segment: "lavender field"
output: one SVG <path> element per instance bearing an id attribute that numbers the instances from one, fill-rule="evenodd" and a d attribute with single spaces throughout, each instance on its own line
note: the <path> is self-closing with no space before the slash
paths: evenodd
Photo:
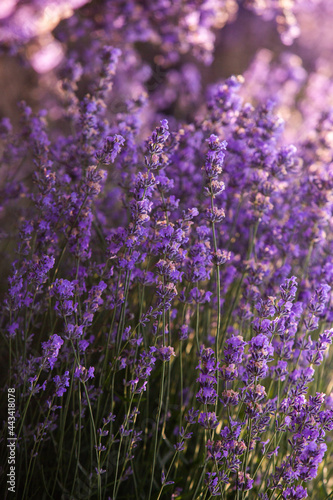
<path id="1" fill-rule="evenodd" d="M 0 331 L 1 428 L 0 497 L 9 500 L 271 500 L 333 500 L 333 142 L 333 1 L 323 0 L 1 0 L 0 7 Z"/>

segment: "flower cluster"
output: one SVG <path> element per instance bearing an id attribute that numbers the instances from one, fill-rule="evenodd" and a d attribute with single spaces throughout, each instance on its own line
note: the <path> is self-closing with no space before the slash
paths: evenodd
<path id="1" fill-rule="evenodd" d="M 2 301 L 0 306 L 4 390 L 15 388 L 16 481 L 17 493 L 22 500 L 40 498 L 116 499 L 145 497 L 149 500 L 216 497 L 226 500 L 328 498 L 333 487 L 332 450 L 333 412 L 331 374 L 332 357 L 333 209 L 333 114 L 329 107 L 333 86 L 325 69 L 310 70 L 296 55 L 282 53 L 274 58 L 268 50 L 260 51 L 245 74 L 211 82 L 216 76 L 201 74 L 201 61 L 209 65 L 215 47 L 231 34 L 225 25 L 234 21 L 235 51 L 244 22 L 261 23 L 250 11 L 277 24 L 284 44 L 298 36 L 298 23 L 315 2 L 249 1 L 156 2 L 63 0 L 59 2 L 17 1 L 0 5 L 0 37 L 4 59 L 29 60 L 35 68 L 47 65 L 49 45 L 61 52 L 57 66 L 41 78 L 40 104 L 20 102 L 16 118 L 0 120 L 1 198 Z M 23 14 L 35 20 L 30 30 Z M 55 20 L 46 24 L 52 6 Z M 4 433 L 12 430 L 4 420 Z"/>

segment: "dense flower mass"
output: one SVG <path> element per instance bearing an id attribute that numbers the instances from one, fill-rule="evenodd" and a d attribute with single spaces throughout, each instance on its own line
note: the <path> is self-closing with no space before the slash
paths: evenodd
<path id="1" fill-rule="evenodd" d="M 316 49 L 304 50 L 310 15 L 319 20 L 329 8 L 327 0 L 271 1 L 161 1 L 154 2 L 93 0 L 31 1 L 12 0 L 0 6 L 0 57 L 33 73 L 39 86 L 6 117 L 0 117 L 1 279 L 2 388 L 8 395 L 8 408 L 3 404 L 3 442 L 16 442 L 3 450 L 1 490 L 21 499 L 171 499 L 271 500 L 312 498 L 330 499 L 333 489 L 333 396 L 331 378 L 333 327 L 333 195 L 333 99 L 332 70 L 324 56 L 316 65 Z M 231 62 L 245 36 L 247 23 L 257 32 L 260 49 L 243 75 L 233 75 L 218 59 L 221 46 Z M 276 46 L 269 52 L 257 27 L 270 26 Z M 225 78 L 216 81 L 218 63 Z"/>

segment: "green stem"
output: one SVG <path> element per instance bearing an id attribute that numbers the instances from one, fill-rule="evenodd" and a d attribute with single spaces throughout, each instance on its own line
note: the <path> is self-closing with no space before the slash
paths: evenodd
<path id="1" fill-rule="evenodd" d="M 163 362 L 162 372 L 161 385 L 159 399 L 158 411 L 157 416 L 155 432 L 154 441 L 154 451 L 152 468 L 150 485 L 149 488 L 148 500 L 150 500 L 151 499 L 152 489 L 156 464 L 156 460 L 158 440 L 158 434 L 159 424 L 161 413 L 163 397 L 164 389 L 165 367 L 165 362 Z"/>
<path id="2" fill-rule="evenodd" d="M 75 487 L 79 464 L 81 448 L 81 419 L 82 405 L 81 392 L 81 388 L 79 384 L 78 390 L 79 410 L 78 435 L 78 442 L 76 454 L 76 462 L 74 476 L 72 480 L 72 484 L 71 497 L 73 496 Z M 66 480 L 65 484 L 67 484 L 68 473 L 67 472 Z"/>
<path id="3" fill-rule="evenodd" d="M 54 398 L 53 398 L 47 415 L 42 428 L 41 433 L 41 437 L 38 439 L 36 439 L 32 450 L 28 468 L 26 475 L 26 478 L 23 492 L 22 496 L 22 500 L 24 500 L 26 492 L 28 492 L 29 487 L 33 474 L 35 463 L 36 454 L 38 454 L 38 451 L 41 443 L 43 430 L 44 429 L 50 415 L 51 409 L 53 405 Z M 31 469 L 31 473 L 30 475 L 30 471 Z"/>
<path id="4" fill-rule="evenodd" d="M 74 364 L 72 371 L 70 387 L 67 396 L 64 411 L 61 412 L 60 429 L 60 437 L 59 446 L 57 452 L 58 459 L 57 463 L 57 467 L 55 475 L 54 484 L 52 492 L 53 496 L 54 492 L 59 472 L 60 468 L 62 469 L 62 454 L 66 422 L 70 399 L 72 394 L 74 376 L 75 366 Z"/>
<path id="5" fill-rule="evenodd" d="M 42 366 L 39 371 L 36 379 L 34 382 L 29 395 L 28 400 L 25 406 L 19 429 L 17 436 L 17 441 L 18 441 L 24 424 L 26 415 L 30 403 L 31 397 L 32 399 L 33 392 L 36 386 L 42 371 Z"/>
<path id="6" fill-rule="evenodd" d="M 202 472 L 199 479 L 193 496 L 193 500 L 198 498 L 197 495 L 198 492 L 201 486 L 203 478 L 205 473 L 206 468 L 206 464 L 205 466 L 204 464 Z"/>
<path id="7" fill-rule="evenodd" d="M 122 471 L 119 478 L 119 484 L 117 483 L 117 479 L 119 467 L 120 455 L 123 439 L 124 434 L 122 432 L 120 439 L 118 450 L 117 458 L 115 475 L 115 479 L 113 489 L 113 494 L 112 496 L 113 500 L 115 500 L 116 499 L 119 488 L 122 475 Z M 125 420 L 124 429 L 125 431 L 128 424 L 129 417 L 135 393 L 133 391 L 129 405 Z M 124 468 L 124 466 L 122 470 L 123 472 Z"/>
<path id="8" fill-rule="evenodd" d="M 101 489 L 101 485 L 100 464 L 100 457 L 97 448 L 98 445 L 96 428 L 93 414 L 89 396 L 85 381 L 81 380 L 85 392 L 90 418 L 90 422 L 93 432 L 93 437 L 97 464 L 98 473 L 97 471 L 98 494 L 98 500 L 101 500 L 102 496 Z M 79 367 L 80 363 L 72 340 L 70 340 L 74 355 L 77 367 Z"/>
<path id="9" fill-rule="evenodd" d="M 248 459 L 250 451 L 251 440 L 252 430 L 252 420 L 251 418 L 249 424 L 248 439 L 248 443 L 245 456 L 244 463 L 244 470 L 243 468 L 244 473 L 244 477 L 245 477 L 247 466 Z M 244 499 L 246 495 L 246 492 L 243 492 L 242 495 L 242 499 Z"/>

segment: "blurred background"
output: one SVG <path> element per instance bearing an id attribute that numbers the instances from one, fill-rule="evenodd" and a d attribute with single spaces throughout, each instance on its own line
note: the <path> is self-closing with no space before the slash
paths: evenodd
<path id="1" fill-rule="evenodd" d="M 18 120 L 17 102 L 23 99 L 34 109 L 46 107 L 56 115 L 56 109 L 51 103 L 51 97 L 56 91 L 56 83 L 68 57 L 74 54 L 84 66 L 92 47 L 97 41 L 131 51 L 136 66 L 140 65 L 141 80 L 147 92 L 160 92 L 164 111 L 186 119 L 189 106 L 199 99 L 207 85 L 234 74 L 245 73 L 252 86 L 247 95 L 255 95 L 254 86 L 265 87 L 266 95 L 271 84 L 269 76 L 274 66 L 279 62 L 280 72 L 273 77 L 281 82 L 286 80 L 286 71 L 293 74 L 292 79 L 308 83 L 316 74 L 316 86 L 325 91 L 326 102 L 331 93 L 333 34 L 331 27 L 333 18 L 333 2 L 326 0 L 256 0 L 159 1 L 76 0 L 0 0 L 0 118 L 9 117 L 15 126 Z M 187 87 L 187 99 L 180 95 L 184 80 Z"/>

